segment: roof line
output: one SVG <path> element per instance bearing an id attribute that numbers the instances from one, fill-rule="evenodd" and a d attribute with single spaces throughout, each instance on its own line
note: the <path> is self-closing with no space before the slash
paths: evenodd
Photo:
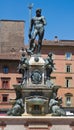
<path id="1" fill-rule="evenodd" d="M 13 20 L 1 19 L 0 21 L 11 21 L 9 22 L 13 21 L 18 22 L 16 21 L 21 22 L 25 22 L 25 20 Z"/>

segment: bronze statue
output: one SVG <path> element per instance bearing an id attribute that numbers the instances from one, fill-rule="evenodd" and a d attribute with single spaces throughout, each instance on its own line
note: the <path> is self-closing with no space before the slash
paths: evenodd
<path id="1" fill-rule="evenodd" d="M 21 88 L 15 88 L 16 95 L 16 99 L 12 99 L 10 100 L 14 102 L 12 102 L 13 104 L 13 105 L 11 109 L 9 111 L 8 109 L 7 115 L 12 116 L 21 116 L 24 112 L 24 105 L 23 101 Z"/>
<path id="2" fill-rule="evenodd" d="M 19 63 L 18 70 L 20 74 L 21 72 L 22 76 L 22 84 L 21 82 L 22 85 L 26 83 L 27 78 L 27 74 L 28 66 L 29 66 L 28 59 L 26 57 L 24 52 L 23 51 L 22 56 Z"/>
<path id="3" fill-rule="evenodd" d="M 61 108 L 62 98 L 52 98 L 51 100 L 50 98 L 49 106 L 52 116 L 65 116 L 66 115 L 65 111 Z"/>
<path id="4" fill-rule="evenodd" d="M 42 41 L 44 34 L 44 26 L 46 25 L 46 21 L 44 17 L 45 16 L 41 16 L 41 12 L 42 10 L 41 9 L 37 9 L 36 12 L 36 16 L 35 17 L 31 19 L 31 24 L 30 25 L 29 32 L 30 46 L 28 50 L 27 48 L 27 53 L 29 53 L 33 54 L 33 52 L 34 52 L 36 48 L 36 44 L 34 42 L 35 39 L 38 34 L 38 42 L 37 49 L 37 53 L 40 53 L 42 45 Z M 33 33 L 32 34 L 32 32 L 33 32 Z"/>
<path id="5" fill-rule="evenodd" d="M 14 85 L 13 84 L 16 95 L 16 98 L 11 100 L 13 104 L 12 108 L 7 112 L 8 115 L 13 116 L 22 116 L 23 112 L 25 116 L 25 114 L 33 114 L 38 115 L 50 114 L 53 116 L 62 116 L 66 115 L 64 110 L 63 110 L 61 106 L 62 102 L 62 98 L 57 97 L 57 93 L 59 88 L 59 86 L 55 86 L 52 82 L 51 79 L 51 75 L 54 69 L 55 69 L 52 55 L 53 56 L 52 52 L 49 52 L 47 58 L 45 59 L 38 55 L 30 56 L 32 57 L 27 57 L 25 52 L 23 48 L 22 50 L 22 54 L 18 67 L 18 72 L 22 74 L 22 80 L 20 84 Z M 42 42 L 42 41 L 44 34 L 44 26 L 46 25 L 46 21 L 44 17 L 45 16 L 41 16 L 41 9 L 37 9 L 36 11 L 36 15 L 35 17 L 31 19 L 31 25 L 30 23 L 29 33 L 30 45 L 29 49 L 26 50 L 29 55 L 32 55 L 34 52 L 35 50 L 36 54 L 39 54 L 41 52 Z M 37 35 L 38 37 L 38 43 L 37 48 L 36 48 L 36 43 L 35 45 L 34 41 Z M 36 52 L 35 48 L 38 51 Z M 32 33 L 33 30 L 33 35 Z"/>
<path id="6" fill-rule="evenodd" d="M 47 79 L 50 79 L 50 76 L 52 72 L 55 68 L 54 67 L 53 58 L 52 60 L 52 55 L 53 55 L 51 51 L 50 53 L 49 51 L 48 56 L 45 61 L 46 73 Z"/>

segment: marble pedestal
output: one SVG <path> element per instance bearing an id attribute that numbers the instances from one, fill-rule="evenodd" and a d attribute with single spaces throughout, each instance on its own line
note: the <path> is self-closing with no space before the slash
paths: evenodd
<path id="1" fill-rule="evenodd" d="M 15 117 L 11 116 L 0 116 L 0 130 L 74 130 L 74 117 L 67 117 L 69 116 L 65 117 L 67 116 L 63 117 L 62 116 L 60 117 L 51 117 L 50 115 L 42 116 L 32 116 L 29 115 L 21 117 L 17 116 L 19 117 L 13 116 Z"/>

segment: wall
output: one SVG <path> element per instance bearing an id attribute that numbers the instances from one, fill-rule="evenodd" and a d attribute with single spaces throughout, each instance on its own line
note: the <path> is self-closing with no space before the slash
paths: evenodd
<path id="1" fill-rule="evenodd" d="M 1 20 L 0 23 L 0 53 L 4 53 L 9 52 L 14 50 L 18 51 L 20 49 L 24 46 L 24 21 L 10 20 Z"/>
<path id="2" fill-rule="evenodd" d="M 35 116 L 37 117 L 30 116 L 26 115 L 28 116 L 20 117 L 14 117 L 10 116 L 12 117 L 5 116 L 7 117 L 2 116 L 4 117 L 0 117 L 0 130 L 14 130 L 14 129 L 18 130 L 22 129 L 23 130 L 64 130 L 62 129 L 67 130 L 74 130 L 74 118 L 72 117 L 59 117 L 43 116 Z"/>

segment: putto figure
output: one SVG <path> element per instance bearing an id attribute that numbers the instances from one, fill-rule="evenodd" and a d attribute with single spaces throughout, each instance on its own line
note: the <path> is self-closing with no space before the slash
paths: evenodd
<path id="1" fill-rule="evenodd" d="M 37 49 L 37 53 L 40 53 L 42 45 L 42 41 L 44 34 L 44 26 L 46 25 L 46 21 L 44 16 L 41 16 L 41 12 L 42 10 L 41 9 L 37 9 L 36 12 L 36 16 L 31 19 L 30 28 L 29 29 L 29 33 L 30 45 L 28 50 L 27 48 L 27 52 L 31 54 L 33 54 L 33 52 L 34 52 L 36 48 L 36 44 L 34 42 L 35 39 L 38 34 L 38 42 Z"/>
<path id="2" fill-rule="evenodd" d="M 47 79 L 50 79 L 50 76 L 54 69 L 55 69 L 54 66 L 53 60 L 52 57 L 53 55 L 51 51 L 50 53 L 49 51 L 48 56 L 45 60 L 46 73 Z"/>

